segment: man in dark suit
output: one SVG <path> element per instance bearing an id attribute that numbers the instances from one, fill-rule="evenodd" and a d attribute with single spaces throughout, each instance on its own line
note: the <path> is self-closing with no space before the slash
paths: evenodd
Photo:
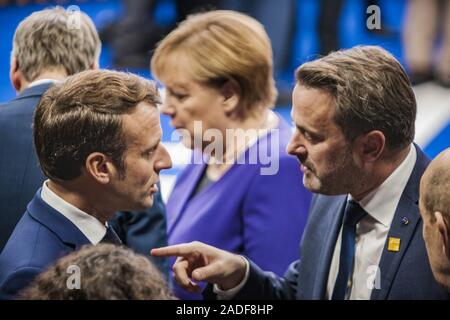
<path id="1" fill-rule="evenodd" d="M 18 93 L 16 98 L 0 106 L 0 253 L 29 202 L 45 180 L 41 171 L 33 148 L 31 127 L 34 110 L 42 94 L 55 82 L 62 81 L 68 76 L 87 69 L 97 69 L 101 45 L 95 26 L 89 17 L 82 12 L 76 15 L 59 7 L 36 12 L 24 19 L 17 28 L 14 36 L 10 75 L 12 84 Z M 148 210 L 136 212 L 122 212 L 117 214 L 111 222 L 124 243 L 138 252 L 145 254 L 152 248 L 167 244 L 165 207 L 159 192 L 155 197 L 155 205 Z M 168 273 L 168 259 L 153 259 L 162 272 Z"/>
<path id="2" fill-rule="evenodd" d="M 206 292 L 207 297 L 218 296 L 224 299 L 448 299 L 450 295 L 435 282 L 430 268 L 422 235 L 422 221 L 418 210 L 419 181 L 429 161 L 417 145 L 413 144 L 416 102 L 408 77 L 398 61 L 382 48 L 368 46 L 339 51 L 317 60 L 303 64 L 296 72 L 297 84 L 294 90 L 292 116 L 296 128 L 288 148 L 289 153 L 298 157 L 304 174 L 303 183 L 308 189 L 317 194 L 313 199 L 309 217 L 300 248 L 300 259 L 291 265 L 283 278 L 261 270 L 247 259 L 200 243 L 194 243 L 152 250 L 152 254 L 159 256 L 175 255 L 179 256 L 174 268 L 177 281 L 187 289 L 198 290 L 198 285 L 192 280 L 213 282 Z"/>
<path id="3" fill-rule="evenodd" d="M 44 93 L 36 109 L 33 124 L 34 143 L 41 167 L 47 179 L 31 201 L 0 256 L 0 298 L 12 298 L 38 274 L 62 256 L 79 249 L 81 245 L 105 242 L 121 244 L 121 240 L 107 222 L 119 211 L 145 210 L 153 205 L 153 197 L 158 191 L 159 171 L 171 167 L 171 160 L 161 141 L 162 134 L 158 111 L 159 95 L 154 83 L 134 75 L 111 71 L 96 71 L 79 72 L 60 84 L 55 84 Z"/>
<path id="4" fill-rule="evenodd" d="M 430 262 L 433 273 L 437 281 L 450 292 L 450 148 L 447 148 L 436 157 L 430 164 L 426 170 L 421 180 L 420 187 L 420 198 L 419 205 L 422 218 L 424 222 L 423 233 Z"/>

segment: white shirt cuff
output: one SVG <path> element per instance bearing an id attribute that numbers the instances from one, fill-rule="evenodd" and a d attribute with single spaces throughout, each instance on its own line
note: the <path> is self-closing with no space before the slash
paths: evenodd
<path id="1" fill-rule="evenodd" d="M 250 268 L 248 260 L 243 256 L 240 256 L 244 259 L 246 266 L 245 274 L 243 280 L 235 287 L 228 290 L 223 290 L 216 284 L 213 285 L 213 292 L 217 295 L 217 299 L 220 300 L 231 300 L 243 287 L 246 283 L 249 277 L 249 268 Z"/>

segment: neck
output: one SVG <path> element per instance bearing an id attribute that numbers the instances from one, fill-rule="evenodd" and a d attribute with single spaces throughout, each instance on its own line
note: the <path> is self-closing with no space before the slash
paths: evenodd
<path id="1" fill-rule="evenodd" d="M 257 115 L 245 119 L 233 120 L 228 123 L 223 133 L 224 141 L 224 159 L 236 159 L 242 151 L 246 149 L 251 144 L 261 135 L 265 133 L 272 128 L 276 127 L 277 123 L 275 123 L 277 118 L 272 116 L 274 114 L 269 110 L 265 110 Z"/>
<path id="2" fill-rule="evenodd" d="M 98 198 L 98 193 L 94 192 L 84 184 L 82 186 L 76 178 L 74 181 L 65 181 L 61 183 L 50 180 L 47 185 L 51 191 L 64 200 L 84 212 L 94 217 L 103 224 L 111 218 L 115 213 L 98 205 L 103 202 Z M 95 196 L 95 200 L 91 198 Z"/>
<path id="3" fill-rule="evenodd" d="M 59 81 L 61 81 L 67 78 L 67 73 L 62 71 L 44 71 L 37 77 L 35 79 L 34 78 L 32 82 L 44 79 L 49 79 Z"/>
<path id="4" fill-rule="evenodd" d="M 20 92 L 27 88 L 31 83 L 37 81 L 45 79 L 48 79 L 58 81 L 62 81 L 66 79 L 68 75 L 65 71 L 55 70 L 46 70 L 48 71 L 44 71 L 30 81 L 24 80 L 22 80 L 20 87 L 21 88 L 18 88 L 17 92 Z"/>
<path id="5" fill-rule="evenodd" d="M 384 152 L 380 158 L 374 166 L 371 174 L 367 175 L 362 184 L 367 187 L 365 188 L 358 187 L 356 192 L 350 192 L 351 196 L 357 201 L 361 200 L 374 190 L 378 188 L 401 164 L 406 158 L 412 146 L 411 145 L 397 152 L 393 153 L 388 151 Z"/>

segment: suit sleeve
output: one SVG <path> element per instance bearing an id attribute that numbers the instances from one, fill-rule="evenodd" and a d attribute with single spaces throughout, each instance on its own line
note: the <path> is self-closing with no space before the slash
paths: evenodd
<path id="1" fill-rule="evenodd" d="M 249 260 L 250 265 L 249 276 L 247 281 L 244 286 L 236 295 L 232 300 L 292 300 L 296 299 L 297 287 L 298 269 L 299 261 L 293 262 L 289 267 L 284 277 L 280 277 L 271 272 L 263 271 L 253 262 Z M 208 285 L 203 293 L 205 300 L 215 300 L 217 297 L 213 290 L 213 285 Z"/>
<path id="2" fill-rule="evenodd" d="M 26 267 L 18 269 L 9 275 L 1 285 L 0 290 L 0 300 L 10 300 L 15 299 L 18 293 L 30 285 L 34 278 L 44 270 L 36 267 Z"/>
<path id="3" fill-rule="evenodd" d="M 284 274 L 289 265 L 299 258 L 299 245 L 307 219 L 307 215 L 312 194 L 303 187 L 301 173 L 298 168 L 298 162 L 290 157 L 280 157 L 279 172 L 274 175 L 262 175 L 258 173 L 253 180 L 248 191 L 242 211 L 242 218 L 244 245 L 242 252 L 246 256 L 262 269 L 267 271 L 271 271 L 280 276 Z"/>

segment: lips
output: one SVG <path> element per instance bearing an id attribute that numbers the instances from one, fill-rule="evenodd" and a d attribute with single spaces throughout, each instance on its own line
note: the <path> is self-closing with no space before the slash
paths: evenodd
<path id="1" fill-rule="evenodd" d="M 304 173 L 313 172 L 310 168 L 302 163 L 301 162 L 300 168 L 301 166 L 301 171 Z"/>
<path id="2" fill-rule="evenodd" d="M 153 194 L 158 192 L 159 190 L 157 185 L 156 183 L 152 185 L 150 189 L 150 193 Z"/>

